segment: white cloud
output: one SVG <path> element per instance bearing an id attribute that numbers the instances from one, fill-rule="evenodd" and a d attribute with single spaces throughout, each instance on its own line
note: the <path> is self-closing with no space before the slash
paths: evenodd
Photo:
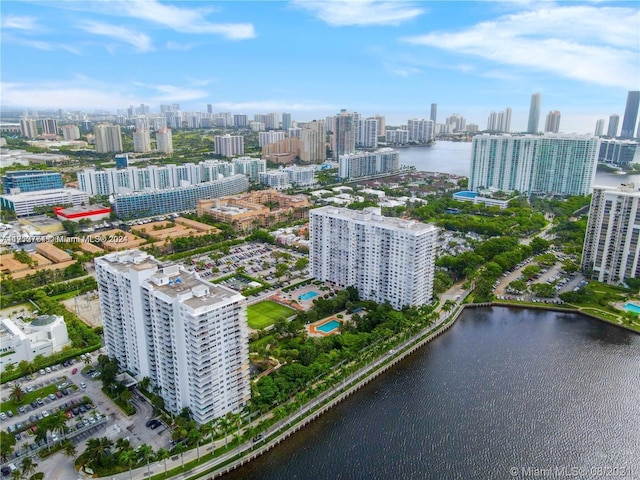
<path id="1" fill-rule="evenodd" d="M 16 35 L 9 32 L 3 32 L 2 41 L 6 44 L 24 45 L 38 50 L 49 51 L 57 51 L 62 50 L 77 54 L 81 53 L 80 49 L 75 46 L 76 45 L 59 43 L 31 39 L 34 37 L 29 38 L 25 38 L 19 35 Z"/>
<path id="2" fill-rule="evenodd" d="M 627 8 L 583 6 L 547 7 L 501 17 L 495 20 L 480 23 L 464 31 L 452 33 L 436 32 L 420 36 L 404 38 L 405 42 L 433 47 L 482 58 L 497 63 L 530 68 L 553 73 L 568 78 L 603 85 L 636 89 L 640 71 L 637 27 L 640 22 L 640 11 Z"/>
<path id="3" fill-rule="evenodd" d="M 424 13 L 424 9 L 416 7 L 410 2 L 403 1 L 353 0 L 310 1 L 304 0 L 293 0 L 292 5 L 298 8 L 309 11 L 321 20 L 332 26 L 351 26 L 384 25 L 396 26 L 406 21 L 411 20 Z"/>
<path id="4" fill-rule="evenodd" d="M 168 41 L 165 45 L 166 50 L 177 51 L 188 51 L 196 47 L 198 45 L 194 43 L 187 43 L 185 44 L 172 41 Z"/>
<path id="5" fill-rule="evenodd" d="M 218 35 L 231 40 L 241 40 L 255 38 L 256 35 L 252 23 L 217 23 L 208 21 L 205 17 L 214 10 L 208 7 L 191 9 L 180 6 L 162 3 L 156 0 L 111 0 L 92 5 L 105 14 L 135 18 L 166 27 L 181 33 L 206 34 Z"/>
<path id="6" fill-rule="evenodd" d="M 42 29 L 37 23 L 37 19 L 35 17 L 12 15 L 6 15 L 2 20 L 1 25 L 3 29 L 13 29 L 33 31 Z"/>
<path id="7" fill-rule="evenodd" d="M 133 31 L 127 28 L 93 21 L 88 21 L 78 26 L 83 30 L 90 33 L 109 37 L 134 47 L 137 51 L 142 53 L 154 50 L 153 49 L 151 38 L 145 34 Z"/>

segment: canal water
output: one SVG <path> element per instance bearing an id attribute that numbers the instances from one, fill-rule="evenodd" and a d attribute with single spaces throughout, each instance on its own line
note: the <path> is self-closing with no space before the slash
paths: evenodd
<path id="1" fill-rule="evenodd" d="M 400 164 L 414 166 L 419 171 L 441 172 L 465 176 L 470 176 L 471 142 L 460 142 L 438 141 L 431 147 L 411 147 L 398 150 L 400 154 Z M 597 171 L 595 185 L 616 187 L 623 183 L 627 184 L 633 182 L 636 186 L 640 186 L 640 175 L 621 175 Z"/>
<path id="2" fill-rule="evenodd" d="M 574 478 L 606 478 L 597 472 L 618 472 L 615 478 L 640 479 L 640 336 L 577 314 L 498 307 L 467 309 L 453 328 L 262 457 L 225 476 L 224 480 L 413 479 L 485 479 L 530 478 L 534 468 L 556 473 L 546 478 L 560 478 L 563 471 L 574 472 Z"/>

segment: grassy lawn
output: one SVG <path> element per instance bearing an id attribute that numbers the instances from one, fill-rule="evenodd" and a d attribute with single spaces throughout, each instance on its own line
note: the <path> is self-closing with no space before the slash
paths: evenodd
<path id="1" fill-rule="evenodd" d="M 0 404 L 0 411 L 5 412 L 11 409 L 14 413 L 17 413 L 17 407 L 28 404 L 40 397 L 43 398 L 49 394 L 54 393 L 58 390 L 56 384 L 52 384 L 40 389 L 33 391 L 35 392 L 26 393 L 22 399 L 21 403 L 17 404 L 12 400 L 5 401 Z M 12 389 L 11 387 L 13 384 L 9 384 L 7 389 L 10 394 Z M 61 383 L 66 380 L 60 380 Z"/>
<path id="2" fill-rule="evenodd" d="M 281 318 L 287 318 L 296 312 L 292 309 L 270 301 L 263 301 L 247 307 L 248 324 L 251 329 L 262 329 L 273 324 L 277 320 Z"/>

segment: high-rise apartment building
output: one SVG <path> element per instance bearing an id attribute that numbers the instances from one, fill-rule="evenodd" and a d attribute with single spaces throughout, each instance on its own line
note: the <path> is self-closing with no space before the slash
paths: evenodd
<path id="1" fill-rule="evenodd" d="M 250 397 L 248 338 L 245 298 L 234 290 L 202 280 L 177 265 L 164 264 L 138 249 L 110 254 L 96 259 L 96 271 L 107 355 L 116 359 L 121 369 L 131 372 L 139 379 L 148 377 L 163 399 L 166 408 L 176 415 L 184 408 L 189 408 L 194 420 L 200 425 L 231 412 L 239 412 Z"/>
<path id="2" fill-rule="evenodd" d="M 79 129 L 77 125 L 66 125 L 61 128 L 63 136 L 64 141 L 71 141 L 78 140 L 80 137 L 80 133 Z"/>
<path id="3" fill-rule="evenodd" d="M 430 120 L 435 124 L 437 121 L 437 105 L 436 103 L 432 103 L 431 105 L 430 116 Z"/>
<path id="4" fill-rule="evenodd" d="M 596 136 L 602 136 L 604 132 L 605 119 L 600 119 L 598 120 L 597 120 L 594 132 L 595 137 Z"/>
<path id="5" fill-rule="evenodd" d="M 541 93 L 534 93 L 531 98 L 529 114 L 528 121 L 527 133 L 536 134 L 539 132 L 539 122 L 541 111 Z"/>
<path id="6" fill-rule="evenodd" d="M 640 278 L 640 191 L 635 187 L 628 185 L 618 188 L 594 186 L 590 209 L 589 216 L 582 257 L 582 270 L 601 282 L 612 284 L 622 284 L 628 278 Z"/>
<path id="7" fill-rule="evenodd" d="M 134 152 L 145 153 L 151 151 L 151 146 L 150 133 L 148 129 L 138 129 L 133 135 Z"/>
<path id="8" fill-rule="evenodd" d="M 457 132 L 466 130 L 466 119 L 459 114 L 454 114 L 446 118 L 445 126 L 447 126 L 446 130 L 449 132 Z"/>
<path id="9" fill-rule="evenodd" d="M 247 114 L 235 114 L 233 115 L 234 121 L 234 126 L 238 128 L 244 128 L 248 127 L 249 123 Z"/>
<path id="10" fill-rule="evenodd" d="M 385 136 L 386 132 L 386 119 L 384 115 L 374 115 L 373 119 L 374 118 L 378 119 L 378 131 L 377 135 L 380 136 Z"/>
<path id="11" fill-rule="evenodd" d="M 333 117 L 333 130 L 332 145 L 333 156 L 336 160 L 340 155 L 350 154 L 355 152 L 356 138 L 356 126 L 354 116 L 354 114 L 350 113 L 343 109 L 339 114 Z"/>
<path id="12" fill-rule="evenodd" d="M 469 185 L 471 190 L 486 188 L 493 188 L 510 192 L 517 191 L 528 194 L 581 195 L 588 195 L 595 177 L 600 141 L 598 137 L 548 134 L 543 136 L 531 135 L 518 136 L 504 135 L 480 135 L 474 137 L 472 145 L 472 158 Z"/>
<path id="13" fill-rule="evenodd" d="M 324 120 L 314 121 L 307 123 L 301 131 L 301 148 L 300 157 L 301 161 L 308 163 L 320 163 L 326 161 L 326 124 Z"/>
<path id="14" fill-rule="evenodd" d="M 29 138 L 36 138 L 38 134 L 37 124 L 36 119 L 25 117 L 21 117 L 20 122 L 21 136 Z"/>
<path id="15" fill-rule="evenodd" d="M 283 113 L 282 116 L 282 130 L 288 131 L 288 129 L 292 127 L 291 118 L 291 113 Z"/>
<path id="16" fill-rule="evenodd" d="M 407 129 L 409 132 L 409 141 L 419 143 L 428 143 L 435 139 L 435 125 L 433 121 L 424 119 L 409 119 L 407 123 Z"/>
<path id="17" fill-rule="evenodd" d="M 259 148 L 269 144 L 275 143 L 281 140 L 285 140 L 286 135 L 284 131 L 273 130 L 259 133 Z"/>
<path id="18" fill-rule="evenodd" d="M 49 118 L 45 118 L 41 120 L 42 130 L 43 135 L 57 135 L 58 131 L 58 123 L 56 119 Z"/>
<path id="19" fill-rule="evenodd" d="M 265 116 L 265 127 L 268 131 L 269 130 L 271 129 L 276 130 L 280 128 L 280 117 L 279 113 L 275 112 L 273 112 L 266 115 Z"/>
<path id="20" fill-rule="evenodd" d="M 167 154 L 173 154 L 172 136 L 172 132 L 170 128 L 160 128 L 156 133 L 156 147 L 157 151 Z"/>
<path id="21" fill-rule="evenodd" d="M 368 208 L 362 211 L 331 207 L 323 207 L 309 211 L 310 225 L 310 261 L 311 275 L 320 280 L 332 283 L 342 288 L 353 286 L 357 289 L 361 298 L 381 303 L 388 302 L 397 309 L 410 305 L 423 305 L 432 299 L 437 232 L 437 227 L 410 220 L 382 217 L 379 208 Z"/>
<path id="22" fill-rule="evenodd" d="M 634 138 L 635 132 L 636 134 L 635 128 L 638 116 L 640 105 L 640 91 L 629 91 L 628 94 L 625 109 L 620 138 L 623 139 L 629 139 Z"/>
<path id="23" fill-rule="evenodd" d="M 364 148 L 377 148 L 378 144 L 378 137 L 379 125 L 377 117 L 371 117 L 366 119 L 361 119 L 358 121 L 358 125 L 356 142 L 356 146 Z"/>
<path id="24" fill-rule="evenodd" d="M 561 116 L 561 112 L 557 111 L 549 111 L 546 117 L 545 126 L 545 133 L 559 133 L 559 128 Z"/>
<path id="25" fill-rule="evenodd" d="M 385 173 L 392 173 L 398 171 L 400 167 L 398 151 L 388 148 L 383 148 L 373 152 L 361 152 L 345 155 L 341 155 L 339 159 L 338 174 L 339 178 L 346 180 L 377 175 Z"/>
<path id="26" fill-rule="evenodd" d="M 266 172 L 266 160 L 258 158 L 241 157 L 232 159 L 233 173 L 244 175 L 253 181 L 258 181 L 260 172 Z"/>
<path id="27" fill-rule="evenodd" d="M 616 138 L 618 129 L 619 123 L 619 119 L 620 119 L 619 115 L 615 114 L 614 114 L 609 117 L 609 123 L 607 132 L 607 136 L 612 138 Z"/>
<path id="28" fill-rule="evenodd" d="M 95 144 L 96 152 L 100 153 L 123 152 L 122 139 L 120 125 L 106 124 L 99 124 L 94 127 Z"/>
<path id="29" fill-rule="evenodd" d="M 244 137 L 240 135 L 233 135 L 227 134 L 220 136 L 215 136 L 214 139 L 216 153 L 225 157 L 231 157 L 235 155 L 244 155 Z"/>

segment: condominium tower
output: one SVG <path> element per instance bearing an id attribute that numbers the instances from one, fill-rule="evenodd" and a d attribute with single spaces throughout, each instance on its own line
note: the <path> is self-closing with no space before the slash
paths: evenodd
<path id="1" fill-rule="evenodd" d="M 244 137 L 240 135 L 235 135 L 225 134 L 227 135 L 216 136 L 214 137 L 215 147 L 215 153 L 226 157 L 231 157 L 235 155 L 244 155 Z"/>
<path id="2" fill-rule="evenodd" d="M 469 184 L 471 190 L 486 188 L 531 194 L 574 195 L 588 195 L 594 181 L 600 144 L 600 138 L 589 136 L 547 134 L 543 136 L 535 135 L 512 136 L 508 135 L 481 135 L 473 137 L 471 169 Z"/>
<path id="3" fill-rule="evenodd" d="M 437 232 L 437 227 L 413 221 L 380 216 L 380 208 L 368 208 L 362 211 L 331 207 L 323 207 L 310 211 L 310 255 L 311 275 L 320 280 L 332 283 L 342 288 L 352 286 L 357 289 L 361 298 L 381 303 L 388 302 L 397 309 L 410 305 L 423 305 L 432 299 Z"/>
<path id="4" fill-rule="evenodd" d="M 634 138 L 635 133 L 635 126 L 637 121 L 639 108 L 640 108 L 640 91 L 629 91 L 626 103 L 621 132 L 620 137 L 623 139 L 629 139 Z"/>
<path id="5" fill-rule="evenodd" d="M 558 110 L 554 111 L 549 111 L 546 118 L 545 125 L 545 132 L 558 133 L 560 124 L 561 114 Z"/>
<path id="6" fill-rule="evenodd" d="M 387 173 L 392 173 L 398 171 L 400 167 L 398 151 L 390 148 L 383 148 L 373 152 L 360 152 L 348 155 L 341 155 L 339 159 L 338 172 L 339 178 L 347 180 L 356 178 L 367 177 Z"/>
<path id="7" fill-rule="evenodd" d="M 109 356 L 116 359 L 120 369 L 131 372 L 139 379 L 148 377 L 163 399 L 166 409 L 177 415 L 184 407 L 189 408 L 195 421 L 202 425 L 229 412 L 238 412 L 250 398 L 248 339 L 245 298 L 234 290 L 207 282 L 175 265 L 162 263 L 138 249 L 110 254 L 97 259 L 95 263 L 105 343 Z"/>
<path id="8" fill-rule="evenodd" d="M 528 123 L 527 133 L 537 134 L 539 130 L 538 127 L 539 123 L 541 108 L 541 93 L 534 93 L 531 98 Z"/>
<path id="9" fill-rule="evenodd" d="M 167 154 L 173 154 L 172 136 L 172 132 L 170 128 L 160 128 L 156 133 L 156 147 L 158 151 Z"/>
<path id="10" fill-rule="evenodd" d="M 640 191 L 631 185 L 627 185 L 620 188 L 594 186 L 584 244 L 582 259 L 582 270 L 601 282 L 612 284 L 620 284 L 629 278 L 640 278 Z"/>
<path id="11" fill-rule="evenodd" d="M 607 132 L 607 136 L 613 138 L 617 136 L 617 134 L 620 116 L 616 114 L 612 114 L 609 119 L 609 123 Z"/>
<path id="12" fill-rule="evenodd" d="M 97 153 L 123 152 L 122 139 L 120 125 L 104 124 L 99 124 L 94 127 L 95 143 L 95 148 Z"/>

